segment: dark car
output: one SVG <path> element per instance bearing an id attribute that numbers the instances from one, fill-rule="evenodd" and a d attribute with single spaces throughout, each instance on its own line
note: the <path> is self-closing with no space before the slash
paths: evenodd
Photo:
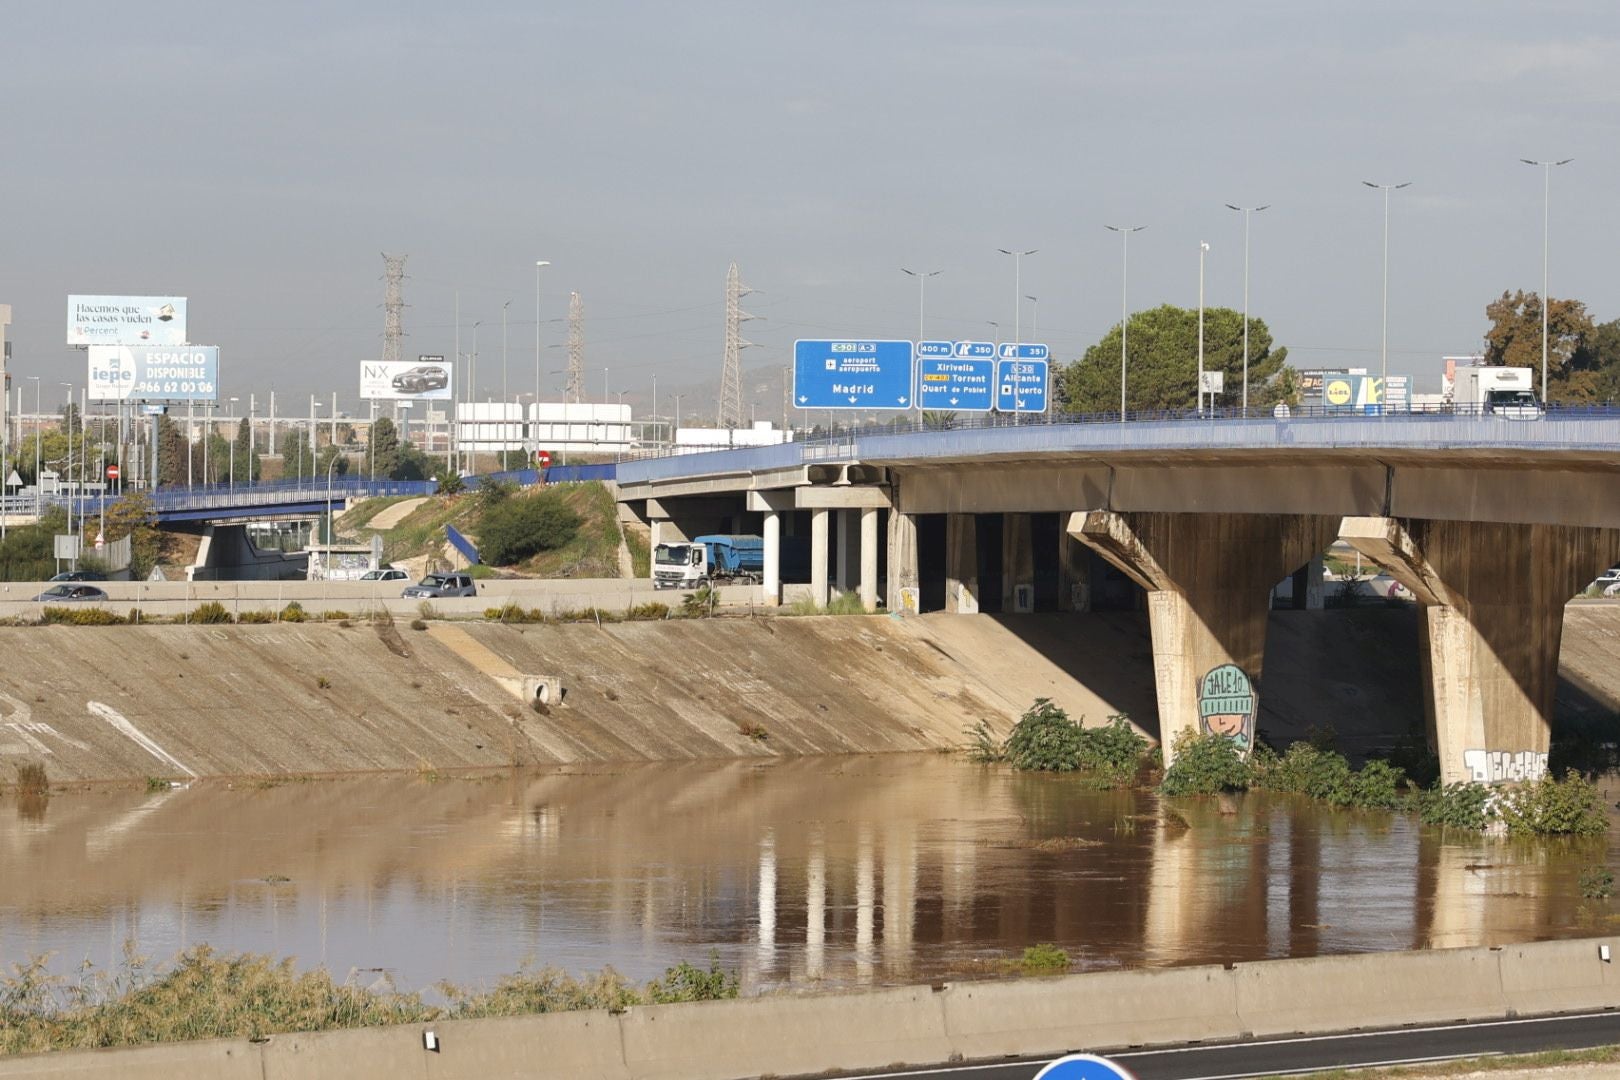
<path id="1" fill-rule="evenodd" d="M 449 376 L 445 368 L 434 365 L 418 365 L 397 374 L 392 380 L 392 386 L 394 390 L 406 393 L 421 393 L 432 390 L 447 388 Z"/>
<path id="2" fill-rule="evenodd" d="M 61 572 L 50 578 L 50 582 L 70 582 L 103 581 L 108 580 L 105 574 L 91 570 L 72 570 Z"/>
<path id="3" fill-rule="evenodd" d="M 471 597 L 476 596 L 476 586 L 470 575 L 463 573 L 433 573 L 427 575 L 418 583 L 404 589 L 401 595 L 405 598 L 428 598 Z"/>
<path id="4" fill-rule="evenodd" d="M 33 599 L 37 602 L 95 602 L 108 600 L 108 593 L 92 585 L 64 583 L 55 585 Z"/>

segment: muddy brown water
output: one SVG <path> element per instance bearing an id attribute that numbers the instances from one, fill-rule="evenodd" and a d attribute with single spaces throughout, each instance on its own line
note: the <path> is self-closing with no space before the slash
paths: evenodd
<path id="1" fill-rule="evenodd" d="M 1147 792 L 1094 792 L 1072 777 L 1020 774 L 935 754 L 562 768 L 470 778 L 403 776 L 232 785 L 218 780 L 161 792 L 110 789 L 53 795 L 46 803 L 0 800 L 0 968 L 49 952 L 53 970 L 70 973 L 83 960 L 116 969 L 127 944 L 161 962 L 192 945 L 267 953 L 370 983 L 384 973 L 400 988 L 421 989 L 443 979 L 484 986 L 528 963 L 591 971 L 607 965 L 641 980 L 682 959 L 740 970 L 748 990 L 913 982 L 989 973 L 1033 943 L 1057 943 L 1084 969 L 1247 961 L 1273 957 L 1500 943 L 1605 932 L 1620 904 L 1582 900 L 1577 877 L 1590 865 L 1620 865 L 1615 839 L 1546 843 L 1445 839 L 1405 815 L 1329 813 L 1290 799 L 1162 800 Z"/>

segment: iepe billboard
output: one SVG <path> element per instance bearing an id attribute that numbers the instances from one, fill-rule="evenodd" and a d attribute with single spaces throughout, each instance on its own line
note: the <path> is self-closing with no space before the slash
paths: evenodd
<path id="1" fill-rule="evenodd" d="M 146 297 L 69 295 L 67 312 L 67 344 L 71 346 L 100 345 L 184 345 L 187 341 L 187 301 L 185 297 Z"/>
<path id="2" fill-rule="evenodd" d="M 362 362 L 360 380 L 360 398 L 370 400 L 452 400 L 452 366 L 441 356 L 418 356 L 417 362 L 389 361 Z"/>
<path id="3" fill-rule="evenodd" d="M 217 346 L 188 346 L 174 347 L 136 346 L 91 346 L 88 350 L 88 399 L 92 401 L 213 402 L 217 400 L 219 350 Z"/>

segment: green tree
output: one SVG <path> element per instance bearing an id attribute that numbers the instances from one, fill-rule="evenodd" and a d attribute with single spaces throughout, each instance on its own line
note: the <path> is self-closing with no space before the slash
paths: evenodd
<path id="1" fill-rule="evenodd" d="M 251 482 L 259 479 L 261 466 L 258 453 L 253 443 L 250 423 L 239 422 L 230 452 L 231 460 L 227 476 L 233 475 L 238 482 Z"/>
<path id="2" fill-rule="evenodd" d="M 1587 339 L 1587 346 L 1591 356 L 1592 369 L 1595 373 L 1594 389 L 1598 398 L 1604 401 L 1620 401 L 1620 318 L 1594 326 Z"/>
<path id="3" fill-rule="evenodd" d="M 187 465 L 190 448 L 180 426 L 172 417 L 166 414 L 158 416 L 158 473 L 160 486 L 183 486 L 187 483 L 188 473 Z"/>
<path id="4" fill-rule="evenodd" d="M 296 428 L 283 433 L 280 440 L 280 451 L 282 459 L 282 478 L 290 480 L 294 480 L 311 474 L 313 462 L 306 433 Z"/>
<path id="5" fill-rule="evenodd" d="M 1594 323 L 1582 301 L 1551 299 L 1547 309 L 1548 401 L 1581 402 L 1599 399 L 1604 379 L 1589 339 L 1594 335 Z M 1486 306 L 1486 316 L 1490 323 L 1485 335 L 1485 364 L 1533 369 L 1538 385 L 1542 359 L 1542 299 L 1537 293 L 1520 291 L 1504 294 Z"/>
<path id="6" fill-rule="evenodd" d="M 333 477 L 347 476 L 349 469 L 349 460 L 340 447 L 329 444 L 322 448 L 315 460 L 315 477 L 323 483 L 330 467 Z"/>
<path id="7" fill-rule="evenodd" d="M 371 426 L 369 438 L 369 455 L 372 474 L 379 477 L 395 478 L 400 464 L 401 446 L 398 429 L 389 417 L 381 417 Z"/>
<path id="8" fill-rule="evenodd" d="M 157 527 L 157 516 L 149 495 L 143 491 L 133 491 L 107 506 L 105 518 L 105 536 L 110 543 L 126 536 L 131 537 L 131 555 L 130 572 L 132 580 L 142 580 L 149 574 L 158 557 L 160 542 Z"/>
<path id="9" fill-rule="evenodd" d="M 1197 404 L 1198 314 L 1196 310 L 1166 305 L 1132 314 L 1129 321 L 1127 369 L 1127 405 L 1130 410 L 1193 409 Z M 1117 324 L 1079 360 L 1063 367 L 1057 377 L 1056 396 L 1065 410 L 1076 412 L 1117 412 L 1120 400 L 1121 327 Z M 1218 406 L 1236 406 L 1242 403 L 1243 346 L 1243 314 L 1227 308 L 1205 309 L 1204 369 L 1225 372 L 1225 392 L 1214 399 Z M 1286 362 L 1286 348 L 1273 349 L 1270 330 L 1262 319 L 1249 317 L 1249 374 L 1251 407 L 1269 407 L 1298 393 L 1296 376 Z"/>

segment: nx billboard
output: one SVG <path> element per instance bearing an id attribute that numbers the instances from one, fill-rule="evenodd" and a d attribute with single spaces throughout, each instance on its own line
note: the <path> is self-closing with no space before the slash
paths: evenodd
<path id="1" fill-rule="evenodd" d="M 68 299 L 67 322 L 67 344 L 71 346 L 100 345 L 183 345 L 187 342 L 186 297 L 151 297 L 70 295 Z"/>
<path id="2" fill-rule="evenodd" d="M 452 369 L 442 356 L 419 356 L 416 362 L 379 361 L 361 363 L 360 394 L 362 399 L 450 400 L 452 396 Z"/>
<path id="3" fill-rule="evenodd" d="M 88 399 L 92 401 L 123 401 L 210 402 L 217 400 L 219 350 L 217 346 L 185 346 L 172 348 L 145 346 L 91 346 L 88 350 Z"/>

